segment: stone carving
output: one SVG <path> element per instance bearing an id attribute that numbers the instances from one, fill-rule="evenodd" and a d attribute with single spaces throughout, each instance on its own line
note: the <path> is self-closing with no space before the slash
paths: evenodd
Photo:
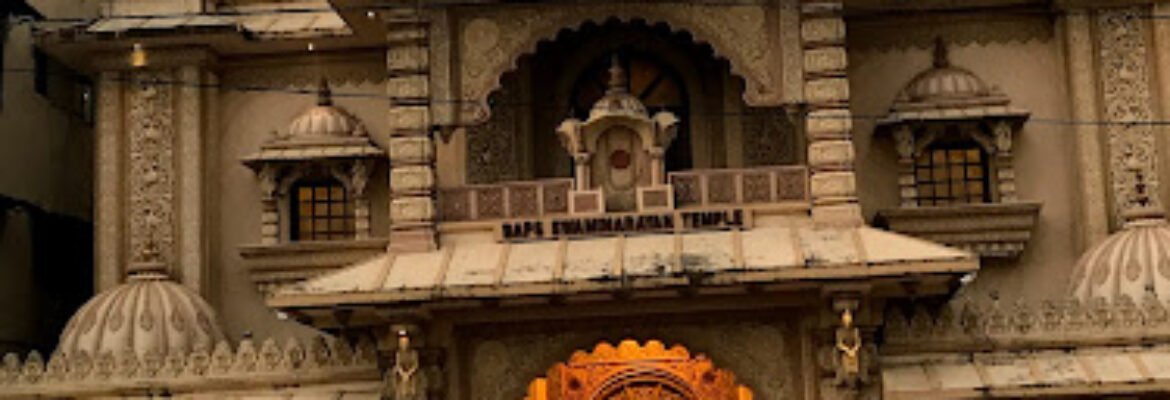
<path id="1" fill-rule="evenodd" d="M 1137 205 L 1129 203 L 1129 199 L 1136 198 L 1133 168 L 1143 170 L 1149 192 L 1157 193 L 1159 184 L 1155 171 L 1156 157 L 1154 132 L 1148 123 L 1153 117 L 1153 100 L 1150 87 L 1151 72 L 1148 64 L 1150 47 L 1146 17 L 1147 9 L 1143 7 L 1102 10 L 1096 20 L 1099 44 L 1099 57 L 1104 119 L 1111 122 L 1106 128 L 1109 151 L 1110 179 L 1114 195 L 1113 209 L 1118 214 Z M 1156 196 L 1150 199 L 1155 207 L 1160 204 Z"/>
<path id="2" fill-rule="evenodd" d="M 850 36 L 849 44 L 850 50 L 869 51 L 885 51 L 910 48 L 929 49 L 934 45 L 933 37 L 947 37 L 949 42 L 963 46 L 976 44 L 983 45 L 994 43 L 1020 43 L 1051 40 L 1054 36 L 1053 24 L 1047 16 L 1018 13 L 1007 13 L 990 17 L 986 14 L 976 15 L 958 15 L 936 14 L 919 17 L 905 17 L 899 20 L 866 21 L 862 20 L 850 22 L 850 28 L 855 34 Z M 913 25 L 916 29 L 904 29 Z"/>
<path id="3" fill-rule="evenodd" d="M 467 169 L 467 183 L 480 184 L 520 179 L 516 152 L 520 149 L 516 138 L 519 108 L 515 107 L 516 102 L 515 79 L 509 79 L 499 91 L 491 95 L 492 101 L 504 101 L 502 106 L 494 108 L 491 117 L 484 123 L 467 128 L 467 165 L 476 167 Z"/>
<path id="4" fill-rule="evenodd" d="M 744 77 L 746 84 L 744 99 L 751 106 L 780 105 L 784 98 L 779 86 L 781 69 L 776 52 L 782 48 L 799 48 L 798 37 L 781 36 L 782 45 L 776 47 L 769 35 L 775 23 L 767 14 L 775 11 L 774 6 L 759 4 L 725 5 L 628 3 L 615 4 L 558 4 L 554 6 L 536 6 L 475 9 L 462 14 L 457 36 L 461 42 L 461 99 L 469 103 L 462 122 L 472 124 L 485 121 L 489 118 L 488 95 L 500 87 L 500 77 L 507 71 L 513 69 L 521 55 L 535 52 L 536 46 L 541 40 L 552 40 L 561 29 L 577 27 L 586 22 L 602 22 L 611 17 L 626 21 L 636 18 L 651 18 L 650 23 L 666 23 L 676 30 L 684 30 L 694 35 L 698 41 L 710 44 L 718 55 L 729 60 L 734 74 Z M 790 8 L 783 8 L 780 13 L 795 12 Z"/>
<path id="5" fill-rule="evenodd" d="M 984 348 L 990 344 L 1004 348 L 1026 346 L 1030 343 L 1043 343 L 1054 345 L 1087 341 L 1139 337 L 1149 340 L 1165 340 L 1170 337 L 1170 304 L 1151 295 L 1138 300 L 1122 295 L 1111 302 L 1099 297 L 1085 303 L 1072 298 L 1034 303 L 1017 302 L 1005 305 L 997 301 L 983 303 L 960 297 L 947 303 L 940 308 L 929 308 L 920 304 L 908 309 L 894 308 L 886 312 L 885 335 L 886 345 L 891 351 L 910 350 L 921 352 L 942 349 Z"/>
<path id="6" fill-rule="evenodd" d="M 748 166 L 756 166 L 790 164 L 796 162 L 796 128 L 784 110 L 779 108 L 749 108 L 741 119 L 742 124 L 744 164 Z"/>
<path id="7" fill-rule="evenodd" d="M 187 353 L 172 352 L 164 356 L 153 352 L 141 355 L 132 351 L 116 355 L 106 353 L 93 358 L 84 352 L 66 355 L 62 353 L 53 354 L 47 366 L 41 355 L 34 351 L 22 362 L 16 354 L 7 353 L 0 368 L 0 397 L 33 393 L 55 397 L 60 396 L 67 397 L 80 386 L 84 386 L 87 393 L 120 393 L 128 388 L 148 387 L 163 388 L 185 385 L 196 379 L 212 387 L 218 385 L 230 385 L 261 377 L 267 382 L 305 383 L 305 375 L 318 375 L 327 380 L 331 377 L 352 377 L 356 374 L 377 374 L 376 350 L 368 339 L 359 341 L 355 349 L 344 342 L 330 337 L 318 337 L 305 341 L 289 339 L 282 350 L 273 339 L 265 339 L 258 353 L 252 339 L 244 339 L 235 350 L 226 342 L 219 342 L 210 354 L 205 344 Z M 315 362 L 310 362 L 304 357 L 305 349 L 322 342 L 330 343 Z"/>
<path id="8" fill-rule="evenodd" d="M 168 263 L 172 261 L 175 236 L 173 229 L 174 223 L 174 162 L 173 145 L 174 131 L 172 103 L 173 99 L 173 87 L 161 83 L 173 80 L 171 73 L 160 71 L 137 72 L 130 88 L 127 116 L 129 139 L 129 175 L 128 184 L 130 209 L 135 211 L 130 214 L 130 260 L 134 263 Z"/>
<path id="9" fill-rule="evenodd" d="M 283 62 L 278 65 L 248 66 L 226 69 L 222 79 L 222 85 L 228 88 L 241 90 L 251 88 L 279 89 L 296 88 L 312 88 L 323 78 L 336 85 L 357 85 L 383 82 L 387 80 L 385 61 L 379 57 L 373 57 L 369 60 L 355 60 L 351 57 L 344 62 L 328 63 L 324 64 L 308 62 Z"/>
<path id="10" fill-rule="evenodd" d="M 398 339 L 398 347 L 395 352 L 394 365 L 383 375 L 384 389 L 383 397 L 392 400 L 426 400 L 427 387 L 427 375 L 420 370 L 421 363 L 418 351 L 412 347 L 410 337 L 406 335 L 400 335 Z"/>

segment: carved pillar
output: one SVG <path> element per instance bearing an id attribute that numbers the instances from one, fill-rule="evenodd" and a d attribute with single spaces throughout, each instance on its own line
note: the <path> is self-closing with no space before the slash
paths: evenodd
<path id="1" fill-rule="evenodd" d="M 1159 181 L 1156 172 L 1156 142 L 1153 128 L 1149 123 L 1153 118 L 1152 73 L 1150 65 L 1151 55 L 1149 6 L 1135 6 L 1100 10 L 1095 20 L 1098 43 L 1098 61 L 1102 93 L 1104 119 L 1115 123 L 1105 126 L 1108 148 L 1109 178 L 1113 191 L 1113 209 L 1121 223 L 1126 213 L 1144 207 L 1160 208 L 1160 199 L 1156 196 L 1149 198 L 1150 204 L 1134 204 L 1130 199 L 1143 198 L 1134 179 L 1144 177 L 1144 189 L 1151 193 L 1159 193 Z"/>
<path id="2" fill-rule="evenodd" d="M 900 191 L 901 205 L 903 208 L 914 207 L 918 206 L 917 198 L 918 196 L 915 172 L 915 139 L 911 126 L 903 124 L 895 127 L 893 133 L 896 144 L 896 149 L 899 156 L 899 174 L 898 179 Z"/>
<path id="3" fill-rule="evenodd" d="M 1094 124 L 1079 124 L 1072 128 L 1075 135 L 1075 149 L 1077 160 L 1077 185 L 1082 198 L 1078 202 L 1078 221 L 1080 233 L 1080 246 L 1083 250 L 1104 239 L 1109 230 L 1105 172 L 1103 167 L 1100 127 Z M 1098 104 L 1098 90 L 1095 69 L 1090 12 L 1083 10 L 1070 10 L 1063 15 L 1065 50 L 1073 119 L 1079 121 L 1096 121 L 1100 119 Z"/>
<path id="4" fill-rule="evenodd" d="M 852 121 L 849 106 L 849 84 L 846 73 L 847 59 L 845 47 L 845 23 L 842 17 L 842 4 L 839 0 L 819 2 L 805 1 L 802 5 L 801 35 L 804 51 L 804 97 L 808 108 L 806 118 L 806 134 L 808 138 L 808 164 L 811 170 L 812 218 L 818 226 L 858 226 L 864 224 L 856 195 L 856 180 L 854 170 L 855 152 L 851 138 Z"/>
<path id="5" fill-rule="evenodd" d="M 362 240 L 369 238 L 371 221 L 370 214 L 370 202 L 367 192 L 368 181 L 373 169 L 373 163 L 369 160 L 355 160 L 352 164 L 349 171 L 349 190 L 354 202 L 354 209 L 355 239 Z"/>
<path id="6" fill-rule="evenodd" d="M 123 205 L 125 201 L 125 192 L 121 182 L 123 163 L 123 74 L 118 71 L 104 71 L 99 74 L 96 135 L 94 216 L 95 228 L 96 293 L 112 288 L 120 282 L 124 262 L 122 245 L 125 239 L 123 228 Z"/>
<path id="7" fill-rule="evenodd" d="M 258 178 L 260 187 L 262 208 L 261 217 L 261 243 L 265 245 L 275 245 L 279 243 L 281 235 L 280 228 L 280 215 L 279 202 L 280 194 L 278 191 L 280 185 L 278 179 L 280 175 L 278 168 L 274 165 L 264 165 L 258 173 Z"/>
<path id="8" fill-rule="evenodd" d="M 1014 126 L 1008 121 L 996 121 L 991 124 L 995 147 L 997 190 L 1000 203 L 1009 203 L 1018 201 L 1015 177 L 1013 154 L 1013 136 L 1015 132 Z"/>
<path id="9" fill-rule="evenodd" d="M 387 86 L 391 101 L 389 115 L 390 134 L 389 155 L 391 165 L 390 182 L 391 199 L 390 204 L 390 249 L 396 251 L 424 251 L 436 249 L 434 185 L 435 146 L 432 141 L 429 78 L 429 23 L 422 10 L 399 9 L 382 15 L 389 31 L 388 35 L 387 66 L 390 77 Z"/>
<path id="10" fill-rule="evenodd" d="M 151 49 L 150 64 L 142 68 L 131 68 L 128 50 L 95 57 L 96 68 L 103 70 L 99 96 L 97 174 L 97 223 L 98 279 L 100 288 L 107 288 L 118 282 L 125 266 L 166 266 L 173 278 L 201 293 L 207 293 L 208 279 L 207 257 L 205 174 L 208 167 L 204 157 L 211 124 L 209 102 L 215 95 L 206 93 L 206 85 L 215 83 L 215 78 L 206 67 L 213 61 L 212 53 L 197 49 Z"/>

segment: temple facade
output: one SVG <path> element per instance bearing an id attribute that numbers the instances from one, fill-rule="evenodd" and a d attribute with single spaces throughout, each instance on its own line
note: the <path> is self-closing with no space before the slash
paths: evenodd
<path id="1" fill-rule="evenodd" d="M 0 366 L 0 398 L 379 399 L 406 400 L 698 400 L 1090 398 L 1154 399 L 1170 397 L 1170 230 L 1163 207 L 1170 193 L 1159 181 L 1170 169 L 1170 3 L 1151 0 L 1084 1 L 972 0 L 929 2 L 862 0 L 629 1 L 107 0 L 99 18 L 60 22 L 34 30 L 39 49 L 93 77 L 94 94 L 94 296 L 70 318 L 51 353 L 8 354 Z"/>

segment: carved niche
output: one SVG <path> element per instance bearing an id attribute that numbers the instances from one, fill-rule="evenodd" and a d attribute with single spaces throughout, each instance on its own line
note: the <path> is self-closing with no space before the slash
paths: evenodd
<path id="1" fill-rule="evenodd" d="M 464 105 L 460 112 L 460 123 L 473 124 L 486 121 L 491 111 L 487 103 L 487 97 L 501 86 L 500 77 L 514 68 L 521 55 L 533 53 L 541 41 L 554 39 L 559 31 L 566 28 L 574 29 L 584 23 L 618 19 L 623 21 L 646 19 L 649 24 L 666 23 L 673 29 L 690 33 L 700 42 L 711 45 L 717 56 L 729 60 L 733 73 L 745 79 L 744 101 L 751 106 L 774 106 L 799 100 L 801 91 L 800 36 L 797 6 L 788 0 L 778 2 L 748 2 L 732 5 L 711 5 L 684 3 L 659 4 L 647 3 L 580 4 L 558 4 L 548 7 L 529 5 L 524 6 L 479 8 L 462 12 L 457 15 L 458 22 L 453 27 L 453 40 L 458 43 L 459 65 L 452 70 L 459 75 L 459 88 L 455 90 Z"/>
<path id="2" fill-rule="evenodd" d="M 671 208 L 671 187 L 665 183 L 664 151 L 676 137 L 679 120 L 670 112 L 659 112 L 651 118 L 640 100 L 628 93 L 626 76 L 615 57 L 607 92 L 594 106 L 585 122 L 570 118 L 559 126 L 557 132 L 563 146 L 571 155 L 574 163 L 575 189 L 570 196 L 570 211 L 576 213 L 644 210 L 650 208 Z"/>

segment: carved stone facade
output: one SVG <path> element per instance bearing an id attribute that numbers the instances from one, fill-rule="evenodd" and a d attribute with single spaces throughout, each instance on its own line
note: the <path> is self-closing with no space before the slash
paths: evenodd
<path id="1" fill-rule="evenodd" d="M 67 341 L 52 355 L 8 356 L 0 367 L 0 397 L 97 397 L 110 396 L 374 398 L 401 400 L 830 399 L 1164 395 L 1170 392 L 1170 336 L 1163 297 L 1134 299 L 1134 295 L 1169 292 L 1158 169 L 1170 146 L 1158 137 L 1164 108 L 1161 22 L 1143 1 L 1115 8 L 1069 1 L 1050 6 L 963 0 L 932 5 L 894 1 L 593 2 L 405 3 L 384 7 L 327 3 L 303 16 L 280 1 L 221 1 L 206 22 L 108 17 L 84 29 L 45 32 L 45 47 L 98 71 L 96 280 L 113 294 L 93 300 L 110 311 L 88 331 L 89 308 L 65 332 L 109 333 L 99 342 Z M 289 233 L 294 189 L 308 175 L 336 182 L 352 202 L 353 231 L 341 240 L 293 242 Z M 962 139 L 983 157 L 961 169 L 979 167 L 980 204 L 925 204 L 919 159 L 949 139 Z M 143 281 L 166 290 L 164 267 L 178 283 L 197 289 L 223 318 L 212 339 L 169 335 L 195 327 L 208 312 L 158 307 L 174 299 L 135 292 Z M 303 113 L 309 86 L 321 79 L 347 89 Z M 616 55 L 611 82 L 596 82 L 596 63 Z M 941 37 L 951 52 L 930 66 L 928 46 Z M 122 352 L 76 350 L 94 343 L 131 348 Z M 1112 220 L 1133 222 L 1104 242 Z M 133 67 L 127 56 L 145 51 L 149 63 Z M 291 118 L 290 130 L 268 135 Z M 1042 306 L 1002 306 L 1045 300 Z"/>

